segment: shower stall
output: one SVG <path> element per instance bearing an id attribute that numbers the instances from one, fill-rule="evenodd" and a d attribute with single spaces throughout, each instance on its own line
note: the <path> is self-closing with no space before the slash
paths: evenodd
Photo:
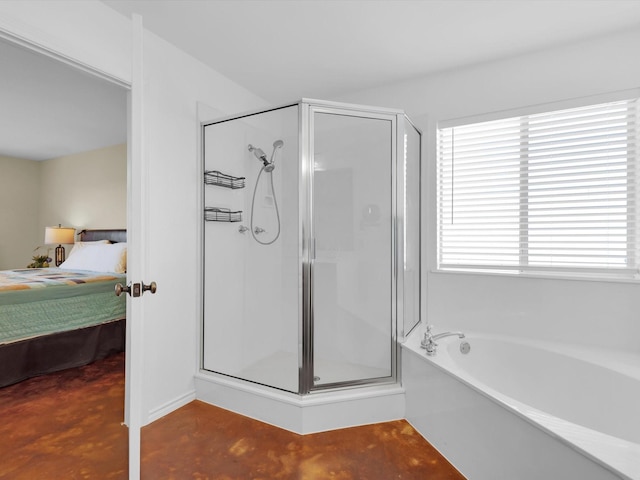
<path id="1" fill-rule="evenodd" d="M 398 343 L 420 320 L 420 133 L 400 110 L 304 99 L 291 105 L 202 123 L 203 173 L 203 310 L 201 371 L 197 379 L 197 395 L 227 407 L 220 385 L 247 395 L 284 399 L 286 403 L 304 407 L 311 398 L 341 398 L 356 390 L 358 398 L 399 385 Z M 252 399 L 226 399 L 237 412 Z"/>

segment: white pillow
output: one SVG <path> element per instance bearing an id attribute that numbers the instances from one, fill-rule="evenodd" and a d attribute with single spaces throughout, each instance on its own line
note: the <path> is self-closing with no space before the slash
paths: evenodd
<path id="1" fill-rule="evenodd" d="M 79 242 L 75 242 L 74 245 L 71 250 L 67 256 L 68 257 L 69 257 L 78 251 L 86 246 L 100 244 L 108 244 L 112 243 L 110 241 L 105 239 L 106 240 L 91 241 L 85 242 L 81 241 Z"/>
<path id="2" fill-rule="evenodd" d="M 126 242 L 111 244 L 102 244 L 86 245 L 79 249 L 58 267 L 62 269 L 73 270 L 86 270 L 100 272 L 126 273 L 126 258 L 127 246 Z"/>

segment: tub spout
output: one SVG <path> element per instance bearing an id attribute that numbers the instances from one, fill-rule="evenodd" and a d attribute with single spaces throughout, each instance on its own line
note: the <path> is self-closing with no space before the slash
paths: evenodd
<path id="1" fill-rule="evenodd" d="M 436 341 L 435 340 L 449 336 L 457 336 L 461 339 L 465 338 L 465 334 L 461 332 L 445 332 L 443 333 L 437 334 L 432 336 L 432 340 Z"/>
<path id="2" fill-rule="evenodd" d="M 431 332 L 432 326 L 427 324 L 426 331 L 424 337 L 421 342 L 421 347 L 426 350 L 426 354 L 430 356 L 434 356 L 437 352 L 436 348 L 438 344 L 436 342 L 438 339 L 450 336 L 457 336 L 461 339 L 465 337 L 464 333 L 460 332 L 445 332 L 433 335 Z"/>

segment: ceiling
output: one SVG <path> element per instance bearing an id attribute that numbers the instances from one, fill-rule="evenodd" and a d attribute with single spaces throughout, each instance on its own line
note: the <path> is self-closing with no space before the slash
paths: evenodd
<path id="1" fill-rule="evenodd" d="M 279 104 L 305 97 L 332 99 L 350 92 L 480 63 L 511 57 L 640 26 L 640 0 L 229 0 L 104 0 L 105 4 L 128 17 L 133 13 L 141 13 L 145 27 L 269 102 Z M 0 155 L 39 159 L 50 158 L 124 142 L 126 137 L 126 98 L 124 90 L 23 49 L 0 42 L 0 56 L 3 66 L 0 82 Z"/>
<path id="2" fill-rule="evenodd" d="M 145 27 L 271 103 L 280 104 L 306 97 L 331 99 L 336 95 L 456 68 L 517 55 L 633 27 L 640 27 L 640 0 L 592 0 L 313 0 L 107 0 L 103 2 L 126 16 L 139 12 Z"/>
<path id="3" fill-rule="evenodd" d="M 126 142 L 126 90 L 45 56 L 0 40 L 0 56 L 2 67 L 0 78 L 0 155 L 9 157 L 36 160 L 45 160 Z"/>

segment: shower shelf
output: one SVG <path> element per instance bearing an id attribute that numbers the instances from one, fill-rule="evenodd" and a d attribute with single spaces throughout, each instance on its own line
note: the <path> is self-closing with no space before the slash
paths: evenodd
<path id="1" fill-rule="evenodd" d="M 205 221 L 230 222 L 237 222 L 242 221 L 242 211 L 231 211 L 227 208 L 211 207 L 205 207 L 204 211 L 204 215 Z"/>
<path id="2" fill-rule="evenodd" d="M 204 178 L 205 184 L 210 185 L 214 185 L 234 189 L 245 188 L 245 177 L 236 177 L 226 174 L 220 172 L 220 171 L 213 170 L 211 171 L 204 171 Z"/>

